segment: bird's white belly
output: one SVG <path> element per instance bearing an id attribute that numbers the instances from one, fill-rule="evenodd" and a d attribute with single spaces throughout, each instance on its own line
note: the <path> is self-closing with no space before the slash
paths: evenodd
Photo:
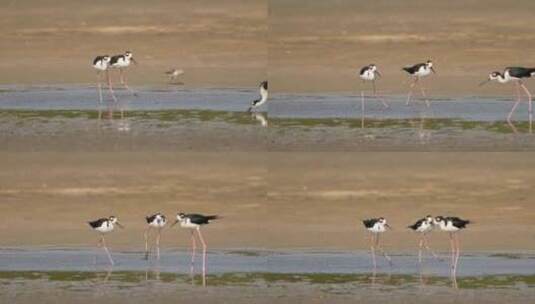
<path id="1" fill-rule="evenodd" d="M 117 62 L 113 64 L 113 67 L 120 68 L 128 67 L 130 63 L 129 61 L 119 60 Z"/>
<path id="2" fill-rule="evenodd" d="M 113 225 L 105 225 L 107 224 L 103 225 L 95 229 L 96 230 L 99 232 L 103 233 L 107 233 L 111 232 L 114 228 Z"/>
<path id="3" fill-rule="evenodd" d="M 431 69 L 427 68 L 422 68 L 418 70 L 415 74 L 415 75 L 421 77 L 426 76 L 430 74 L 431 74 Z"/>
<path id="4" fill-rule="evenodd" d="M 369 229 L 369 230 L 374 233 L 382 233 L 386 231 L 386 228 L 382 226 L 375 226 Z"/>
<path id="5" fill-rule="evenodd" d="M 360 75 L 360 77 L 361 79 L 370 81 L 375 79 L 375 74 L 373 72 L 367 71 Z"/>
<path id="6" fill-rule="evenodd" d="M 149 224 L 149 226 L 156 228 L 163 228 L 166 224 L 166 222 L 164 221 L 154 221 Z"/>
<path id="7" fill-rule="evenodd" d="M 107 69 L 107 64 L 101 63 L 103 62 L 99 62 L 95 64 L 94 67 L 95 69 L 103 71 Z"/>
<path id="8" fill-rule="evenodd" d="M 460 229 L 454 226 L 450 223 L 446 224 L 448 225 L 441 225 L 441 229 L 444 231 L 449 232 L 455 232 L 459 230 Z"/>
<path id="9" fill-rule="evenodd" d="M 181 223 L 181 227 L 184 228 L 186 228 L 195 229 L 199 227 L 199 225 L 193 223 L 185 222 L 186 223 Z"/>
<path id="10" fill-rule="evenodd" d="M 429 232 L 431 231 L 433 227 L 429 225 L 423 225 L 419 227 L 418 227 L 416 231 L 423 233 Z"/>

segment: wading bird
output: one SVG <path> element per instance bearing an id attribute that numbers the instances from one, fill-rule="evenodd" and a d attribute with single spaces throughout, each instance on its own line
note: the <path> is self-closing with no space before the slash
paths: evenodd
<path id="1" fill-rule="evenodd" d="M 127 83 L 127 79 L 124 70 L 129 67 L 131 63 L 133 63 L 137 65 L 137 63 L 133 57 L 133 56 L 132 52 L 128 51 L 127 50 L 124 54 L 112 56 L 110 62 L 110 67 L 113 68 L 119 69 L 120 77 L 120 81 L 121 83 L 124 87 L 126 89 L 135 96 L 137 96 L 137 94 L 132 90 L 130 88 Z"/>
<path id="2" fill-rule="evenodd" d="M 172 69 L 165 72 L 165 73 L 169 78 L 169 82 L 172 83 L 176 81 L 180 75 L 184 74 L 184 72 L 182 69 L 178 69 L 174 68 Z"/>
<path id="3" fill-rule="evenodd" d="M 391 267 L 392 263 L 391 259 L 379 244 L 379 235 L 384 232 L 388 229 L 392 229 L 388 224 L 385 218 L 381 217 L 377 218 L 367 219 L 362 221 L 365 227 L 371 234 L 371 247 L 372 259 L 374 270 L 376 269 L 377 265 L 376 261 L 375 250 L 378 249 L 383 255 L 388 262 Z"/>
<path id="4" fill-rule="evenodd" d="M 158 261 L 160 258 L 160 246 L 161 230 L 163 229 L 167 222 L 166 216 L 160 213 L 157 213 L 150 216 L 145 217 L 146 221 L 148 225 L 144 233 L 145 243 L 145 259 L 148 260 L 150 252 L 148 244 L 149 234 L 153 228 L 157 230 L 156 241 L 156 254 Z"/>
<path id="5" fill-rule="evenodd" d="M 99 103 L 101 104 L 103 103 L 102 86 L 102 72 L 105 72 L 106 80 L 108 84 L 108 88 L 113 99 L 116 103 L 117 100 L 114 94 L 112 87 L 111 79 L 109 73 L 109 68 L 111 57 L 107 55 L 97 56 L 93 61 L 93 66 L 97 71 L 97 84 L 99 96 Z"/>
<path id="6" fill-rule="evenodd" d="M 124 228 L 118 221 L 117 217 L 113 216 L 108 217 L 110 218 L 101 218 L 97 220 L 91 221 L 88 222 L 89 226 L 95 231 L 100 233 L 100 238 L 98 244 L 97 242 L 97 247 L 103 247 L 108 257 L 110 264 L 114 266 L 114 262 L 108 249 L 106 245 L 104 235 L 114 230 L 115 225 L 119 226 L 120 228 Z"/>
<path id="7" fill-rule="evenodd" d="M 376 86 L 375 81 L 382 76 L 377 67 L 375 64 L 372 64 L 362 67 L 359 73 L 359 77 L 363 80 L 363 82 L 369 81 L 372 83 L 373 95 L 376 98 L 383 104 L 384 108 L 388 108 L 389 106 L 384 99 L 378 96 L 377 97 Z"/>
<path id="8" fill-rule="evenodd" d="M 432 256 L 438 259 L 438 257 L 431 249 L 428 245 L 427 240 L 427 234 L 433 230 L 434 226 L 434 219 L 431 215 L 427 215 L 426 217 L 418 220 L 413 224 L 407 227 L 420 234 L 419 248 L 418 259 L 420 264 L 422 261 L 422 253 L 424 247 L 428 252 L 432 254 Z"/>
<path id="9" fill-rule="evenodd" d="M 532 130 L 533 113 L 532 104 L 532 96 L 530 92 L 523 83 L 523 79 L 531 77 L 535 75 L 535 68 L 513 67 L 506 67 L 503 73 L 497 72 L 497 71 L 490 73 L 488 79 L 479 84 L 481 86 L 491 81 L 496 81 L 503 84 L 513 81 L 515 85 L 517 98 L 512 108 L 507 117 L 507 121 L 511 124 L 511 119 L 518 105 L 521 101 L 521 97 L 520 88 L 522 88 L 528 98 L 528 113 L 529 117 L 530 133 Z"/>
<path id="10" fill-rule="evenodd" d="M 251 105 L 248 110 L 248 112 L 250 112 L 264 104 L 267 101 L 268 97 L 268 81 L 264 81 L 260 83 L 259 88 L 260 94 L 260 98 L 253 101 L 252 101 Z"/>
<path id="11" fill-rule="evenodd" d="M 414 87 L 418 84 L 420 88 L 422 95 L 425 99 L 427 107 L 431 106 L 430 105 L 429 101 L 426 96 L 425 91 L 421 84 L 419 82 L 420 78 L 427 76 L 431 74 L 431 72 L 435 73 L 432 61 L 428 60 L 427 62 L 423 63 L 416 64 L 412 66 L 408 66 L 403 68 L 402 69 L 411 75 L 413 79 L 410 85 L 410 89 L 407 98 L 406 105 L 409 105 Z"/>
<path id="12" fill-rule="evenodd" d="M 451 267 L 452 275 L 455 276 L 460 255 L 460 245 L 459 238 L 457 233 L 461 230 L 465 228 L 470 222 L 469 220 L 464 220 L 458 217 L 449 217 L 437 216 L 434 220 L 434 224 L 438 226 L 442 231 L 450 233 L 449 234 L 451 250 Z"/>
<path id="13" fill-rule="evenodd" d="M 193 274 L 195 257 L 196 247 L 195 231 L 197 231 L 198 236 L 201 243 L 203 247 L 203 263 L 202 268 L 203 282 L 203 286 L 205 282 L 206 272 L 206 253 L 207 245 L 204 239 L 200 230 L 202 226 L 210 223 L 210 221 L 220 218 L 216 215 L 210 215 L 206 216 L 201 214 L 192 214 L 178 213 L 176 217 L 176 221 L 172 224 L 171 228 L 178 223 L 180 223 L 180 227 L 187 229 L 190 229 L 191 234 L 192 246 L 191 269 L 191 274 Z"/>

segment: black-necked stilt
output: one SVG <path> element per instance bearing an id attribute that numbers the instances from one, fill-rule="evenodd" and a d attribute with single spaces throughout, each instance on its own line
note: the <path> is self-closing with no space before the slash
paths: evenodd
<path id="1" fill-rule="evenodd" d="M 528 98 L 528 109 L 530 128 L 530 132 L 533 119 L 532 102 L 532 96 L 530 92 L 526 87 L 523 82 L 523 78 L 529 78 L 535 75 L 535 68 L 513 67 L 508 67 L 504 70 L 503 74 L 499 72 L 494 72 L 490 73 L 488 79 L 481 83 L 480 82 L 480 86 L 484 85 L 490 81 L 496 81 L 503 84 L 512 81 L 514 81 L 516 87 L 517 99 L 507 117 L 507 121 L 511 123 L 511 118 L 513 114 L 521 100 L 520 87 L 524 90 Z"/>
<path id="2" fill-rule="evenodd" d="M 435 73 L 432 61 L 428 60 L 427 62 L 423 63 L 416 64 L 412 66 L 408 66 L 403 68 L 403 70 L 410 74 L 413 78 L 407 98 L 406 105 L 409 105 L 414 87 L 418 82 L 421 77 L 429 76 L 431 72 Z M 420 85 L 422 95 L 425 99 L 426 104 L 429 108 L 430 105 L 425 92 L 424 88 Z"/>
<path id="3" fill-rule="evenodd" d="M 97 56 L 93 61 L 93 66 L 97 71 L 97 83 L 99 94 L 99 101 L 101 105 L 103 101 L 102 88 L 101 72 L 105 72 L 106 76 L 106 79 L 108 83 L 108 88 L 112 97 L 114 101 L 117 101 L 113 91 L 112 86 L 111 79 L 109 74 L 109 70 L 108 70 L 110 65 L 111 57 L 107 55 Z"/>
<path id="4" fill-rule="evenodd" d="M 437 216 L 434 220 L 434 224 L 438 226 L 441 230 L 449 233 L 451 249 L 452 258 L 451 263 L 452 274 L 455 275 L 456 273 L 459 258 L 460 254 L 460 244 L 458 234 L 456 233 L 463 229 L 471 222 L 468 220 L 464 220 L 458 217 L 449 217 Z"/>
<path id="5" fill-rule="evenodd" d="M 119 69 L 120 77 L 120 81 L 123 86 L 131 93 L 135 96 L 137 96 L 137 94 L 132 90 L 130 88 L 127 83 L 127 80 L 125 75 L 124 74 L 124 69 L 128 68 L 132 62 L 133 63 L 137 65 L 136 61 L 133 57 L 133 56 L 132 52 L 128 51 L 127 50 L 124 54 L 116 55 L 111 57 L 110 63 L 110 67 Z"/>
<path id="6" fill-rule="evenodd" d="M 169 78 L 170 83 L 171 83 L 177 80 L 180 75 L 184 74 L 184 72 L 182 69 L 178 69 L 174 68 L 165 72 L 165 73 Z"/>
<path id="7" fill-rule="evenodd" d="M 150 253 L 148 245 L 148 241 L 149 233 L 152 228 L 157 229 L 156 243 L 156 247 L 157 259 L 160 260 L 160 244 L 161 230 L 163 229 L 167 222 L 166 216 L 160 213 L 157 213 L 150 216 L 145 217 L 148 226 L 144 233 L 145 243 L 145 258 L 147 261 Z"/>
<path id="8" fill-rule="evenodd" d="M 204 239 L 200 230 L 201 226 L 211 223 L 211 221 L 220 218 L 216 215 L 212 215 L 192 214 L 178 213 L 176 217 L 176 221 L 172 224 L 171 228 L 179 222 L 182 228 L 190 229 L 191 234 L 192 246 L 191 268 L 191 272 L 193 275 L 195 257 L 196 243 L 194 232 L 197 231 L 199 239 L 203 247 L 203 265 L 202 269 L 203 277 L 203 283 L 206 275 L 206 255 L 207 245 Z"/>
<path id="9" fill-rule="evenodd" d="M 259 86 L 260 96 L 260 98 L 253 101 L 252 101 L 251 105 L 248 110 L 248 112 L 251 112 L 252 110 L 257 108 L 266 103 L 266 102 L 268 98 L 268 81 L 262 81 Z"/>
<path id="10" fill-rule="evenodd" d="M 384 233 L 388 229 L 392 229 L 388 224 L 385 218 L 382 217 L 378 218 L 367 219 L 362 221 L 365 227 L 371 234 L 371 249 L 373 266 L 375 271 L 377 265 L 376 263 L 375 250 L 378 249 L 384 256 L 391 266 L 392 264 L 392 260 L 382 248 L 379 243 L 379 234 Z"/>
<path id="11" fill-rule="evenodd" d="M 415 231 L 420 233 L 419 252 L 418 257 L 420 264 L 422 261 L 422 251 L 424 247 L 430 253 L 436 258 L 438 259 L 438 257 L 431 249 L 428 245 L 427 240 L 427 233 L 431 232 L 434 228 L 434 219 L 431 215 L 427 215 L 426 217 L 418 220 L 413 224 L 407 227 Z"/>
<path id="12" fill-rule="evenodd" d="M 359 73 L 359 77 L 363 80 L 363 82 L 367 81 L 371 81 L 373 90 L 373 95 L 374 97 L 379 99 L 379 101 L 383 104 L 384 108 L 388 108 L 389 106 L 384 99 L 377 96 L 376 90 L 376 86 L 375 81 L 382 76 L 377 67 L 375 64 L 369 64 L 369 65 L 362 67 Z"/>
<path id="13" fill-rule="evenodd" d="M 100 233 L 100 238 L 97 247 L 103 247 L 107 255 L 111 265 L 114 265 L 114 262 L 108 249 L 106 245 L 104 235 L 114 230 L 115 225 L 119 226 L 120 228 L 124 228 L 118 221 L 117 217 L 113 216 L 108 217 L 110 218 L 102 218 L 92 221 L 87 222 L 93 230 Z"/>

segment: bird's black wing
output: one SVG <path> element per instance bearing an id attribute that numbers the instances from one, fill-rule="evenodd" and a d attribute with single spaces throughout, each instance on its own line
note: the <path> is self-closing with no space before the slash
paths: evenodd
<path id="1" fill-rule="evenodd" d="M 93 61 L 93 65 L 98 64 L 96 63 L 104 59 L 104 56 L 97 56 Z"/>
<path id="2" fill-rule="evenodd" d="M 426 219 L 421 219 L 417 221 L 412 225 L 411 225 L 407 227 L 413 230 L 417 230 L 422 224 Z"/>
<path id="3" fill-rule="evenodd" d="M 212 220 L 216 219 L 219 217 L 216 215 L 211 215 L 207 216 L 199 214 L 187 214 L 186 217 L 188 217 L 192 223 L 200 225 L 207 224 Z"/>
<path id="4" fill-rule="evenodd" d="M 153 222 L 158 214 L 153 214 L 153 215 L 145 217 L 146 220 L 148 224 L 149 223 Z"/>
<path id="5" fill-rule="evenodd" d="M 470 221 L 468 220 L 464 220 L 458 217 L 448 217 L 447 216 L 446 221 L 451 221 L 454 226 L 460 228 L 465 228 L 468 223 L 469 225 Z"/>
<path id="6" fill-rule="evenodd" d="M 263 87 L 266 91 L 268 88 L 268 81 L 262 81 L 260 85 L 260 87 Z"/>
<path id="7" fill-rule="evenodd" d="M 419 63 L 412 66 L 405 67 L 402 69 L 411 74 L 412 74 L 416 73 L 421 67 L 427 65 L 424 63 Z"/>
<path id="8" fill-rule="evenodd" d="M 535 75 L 535 70 L 534 68 L 514 67 L 508 67 L 504 70 L 508 71 L 510 76 L 518 78 L 528 78 L 534 75 Z"/>
<path id="9" fill-rule="evenodd" d="M 365 66 L 361 68 L 359 75 L 363 75 L 369 68 L 369 66 Z"/>
<path id="10" fill-rule="evenodd" d="M 365 227 L 368 228 L 372 228 L 379 220 L 380 219 L 374 218 L 370 219 L 366 219 L 362 221 Z"/>
<path id="11" fill-rule="evenodd" d="M 116 56 L 112 56 L 110 62 L 111 66 L 112 65 L 118 62 L 120 60 L 118 59 L 124 58 L 124 55 L 114 55 Z"/>
<path id="12" fill-rule="evenodd" d="M 106 218 L 100 218 L 100 219 L 92 221 L 89 221 L 88 223 L 92 228 L 96 228 L 102 226 L 103 223 L 109 220 Z"/>

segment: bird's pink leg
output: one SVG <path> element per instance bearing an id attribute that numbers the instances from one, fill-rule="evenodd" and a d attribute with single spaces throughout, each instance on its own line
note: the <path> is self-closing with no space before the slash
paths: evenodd
<path id="1" fill-rule="evenodd" d="M 114 264 L 114 262 L 108 249 L 106 245 L 105 240 L 103 235 L 101 235 L 101 239 L 103 247 L 107 255 L 111 265 L 113 266 Z"/>
<path id="2" fill-rule="evenodd" d="M 123 70 L 123 68 L 120 68 L 121 83 L 127 91 L 128 91 L 135 96 L 136 96 L 136 93 L 129 87 L 127 83 L 127 79 L 126 75 Z"/>
<path id="3" fill-rule="evenodd" d="M 206 254 L 207 246 L 205 242 L 201 232 L 200 229 L 197 229 L 198 235 L 203 247 L 203 263 L 202 268 L 203 286 L 207 285 L 206 284 Z"/>
<path id="4" fill-rule="evenodd" d="M 194 232 L 195 231 L 191 230 L 192 249 L 191 263 L 190 272 L 193 277 L 194 271 L 194 265 L 196 249 L 196 242 Z"/>
<path id="5" fill-rule="evenodd" d="M 421 265 L 422 262 L 422 253 L 424 240 L 423 239 L 423 235 L 422 235 L 419 242 L 419 243 L 418 260 Z"/>
<path id="6" fill-rule="evenodd" d="M 450 231 L 449 236 L 450 240 L 451 254 L 451 263 L 450 268 L 451 266 L 452 273 L 453 275 L 453 271 L 455 262 L 455 251 L 453 235 Z"/>
<path id="7" fill-rule="evenodd" d="M 454 270 L 454 274 L 456 275 L 458 264 L 460 256 L 460 245 L 459 236 L 457 233 L 455 236 L 456 254 L 455 265 Z"/>
<path id="8" fill-rule="evenodd" d="M 371 233 L 370 235 L 371 245 L 371 252 L 372 256 L 373 270 L 375 274 L 375 272 L 377 267 L 375 253 L 375 239 L 376 235 L 375 233 Z"/>
<path id="9" fill-rule="evenodd" d="M 377 234 L 376 238 L 376 242 L 375 247 L 382 253 L 384 257 L 388 262 L 391 267 L 392 265 L 392 261 L 391 259 L 386 252 L 385 252 L 380 244 L 379 239 L 379 234 Z"/>
<path id="10" fill-rule="evenodd" d="M 440 260 L 442 259 L 428 246 L 427 235 L 425 232 L 423 235 L 423 243 L 425 247 L 425 248 L 435 259 Z"/>
<path id="11" fill-rule="evenodd" d="M 161 229 L 159 226 L 157 235 L 156 240 L 156 246 L 157 256 L 157 260 L 160 260 L 160 243 L 161 233 Z"/>
<path id="12" fill-rule="evenodd" d="M 421 83 L 419 83 L 419 85 L 421 92 L 422 96 L 425 98 L 425 102 L 427 107 L 430 107 L 430 103 L 428 99 L 424 89 Z"/>
<path id="13" fill-rule="evenodd" d="M 520 86 L 519 82 L 515 82 L 515 85 L 517 89 L 517 99 L 512 108 L 510 112 L 507 117 L 507 120 L 510 124 L 512 116 L 517 107 L 520 102 L 520 98 L 519 87 Z"/>
<path id="14" fill-rule="evenodd" d="M 365 103 L 364 92 L 361 92 L 361 128 L 364 129 L 365 121 Z"/>
<path id="15" fill-rule="evenodd" d="M 99 97 L 99 104 L 102 104 L 103 102 L 102 90 L 101 79 L 101 72 L 99 71 L 97 71 L 97 82 Z"/>
<path id="16" fill-rule="evenodd" d="M 532 133 L 532 125 L 533 117 L 532 100 L 532 96 L 528 89 L 527 89 L 523 83 L 520 83 L 520 85 L 524 90 L 525 92 L 528 97 L 528 102 L 529 102 L 528 106 L 529 124 L 529 132 Z"/>
<path id="17" fill-rule="evenodd" d="M 419 78 L 417 77 L 415 77 L 410 86 L 410 88 L 407 99 L 406 105 L 409 105 L 413 91 L 414 87 L 417 83 Z"/>
<path id="18" fill-rule="evenodd" d="M 148 238 L 150 229 L 150 225 L 145 231 L 144 233 L 145 245 L 145 260 L 148 260 L 149 256 L 149 255 Z"/>
<path id="19" fill-rule="evenodd" d="M 117 102 L 117 99 L 114 93 L 112 85 L 112 81 L 109 70 L 107 68 L 106 73 L 106 75 L 108 83 L 108 88 L 112 97 L 112 99 L 115 101 L 113 102 Z"/>
<path id="20" fill-rule="evenodd" d="M 388 103 L 381 97 L 377 95 L 376 88 L 375 80 L 372 80 L 373 87 L 373 91 L 374 97 L 380 101 L 383 105 L 384 108 L 386 109 L 390 107 Z"/>

